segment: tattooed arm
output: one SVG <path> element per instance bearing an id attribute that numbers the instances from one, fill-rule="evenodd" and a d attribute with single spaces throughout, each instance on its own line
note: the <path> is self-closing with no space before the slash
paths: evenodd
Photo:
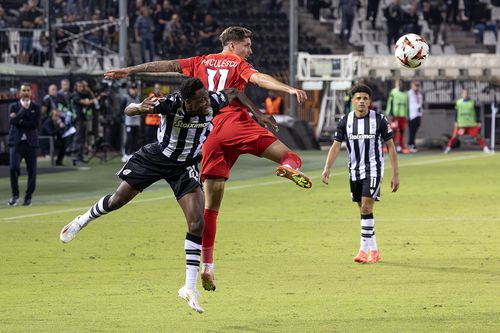
<path id="1" fill-rule="evenodd" d="M 134 66 L 112 70 L 108 71 L 104 74 L 105 78 L 112 79 L 118 79 L 127 77 L 134 74 L 148 72 L 173 72 L 182 73 L 182 69 L 181 66 L 177 60 L 168 60 L 164 61 L 160 61 L 150 62 Z"/>

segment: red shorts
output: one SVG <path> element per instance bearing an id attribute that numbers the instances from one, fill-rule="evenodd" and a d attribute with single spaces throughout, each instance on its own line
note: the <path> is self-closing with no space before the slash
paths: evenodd
<path id="1" fill-rule="evenodd" d="M 211 179 L 222 178 L 228 179 L 230 170 L 241 154 L 252 154 L 260 157 L 267 148 L 273 143 L 278 140 L 274 134 L 259 125 L 249 117 L 225 117 L 221 115 L 221 119 L 215 118 L 213 130 L 205 142 L 202 147 L 202 182 L 207 178 Z"/>
<path id="2" fill-rule="evenodd" d="M 394 117 L 390 124 L 391 128 L 391 129 L 395 130 L 398 129 L 402 131 L 403 131 L 406 129 L 407 125 L 407 118 L 405 117 Z"/>
<path id="3" fill-rule="evenodd" d="M 467 135 L 475 137 L 475 136 L 479 135 L 480 127 L 481 126 L 473 126 L 471 127 L 459 127 L 454 129 L 453 136 L 460 136 Z"/>

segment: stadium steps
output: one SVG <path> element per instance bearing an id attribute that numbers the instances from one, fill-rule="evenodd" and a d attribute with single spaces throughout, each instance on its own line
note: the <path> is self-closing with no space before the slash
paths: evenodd
<path id="1" fill-rule="evenodd" d="M 466 31 L 456 31 L 449 29 L 448 34 L 447 42 L 455 46 L 456 52 L 458 54 L 484 53 L 489 53 L 488 49 L 483 45 L 477 43 L 474 33 Z"/>

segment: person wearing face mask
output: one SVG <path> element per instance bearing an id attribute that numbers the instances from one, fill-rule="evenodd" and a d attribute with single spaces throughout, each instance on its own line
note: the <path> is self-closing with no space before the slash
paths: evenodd
<path id="1" fill-rule="evenodd" d="M 10 176 L 12 195 L 11 199 L 7 202 L 10 207 L 18 205 L 20 193 L 18 179 L 20 174 L 21 160 L 24 159 L 26 163 L 28 178 L 27 187 L 23 203 L 23 206 L 30 206 L 32 198 L 36 185 L 37 161 L 37 152 L 39 144 L 38 139 L 38 128 L 40 123 L 41 109 L 39 105 L 31 101 L 32 93 L 31 84 L 27 83 L 23 83 L 20 88 L 20 100 L 10 105 L 8 111 L 10 119 L 9 142 Z"/>

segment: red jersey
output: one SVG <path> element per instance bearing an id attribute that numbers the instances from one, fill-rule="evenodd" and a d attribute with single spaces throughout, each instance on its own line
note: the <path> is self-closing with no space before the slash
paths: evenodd
<path id="1" fill-rule="evenodd" d="M 234 54 L 228 53 L 217 53 L 177 60 L 180 64 L 182 69 L 182 73 L 187 76 L 199 78 L 209 91 L 218 91 L 229 88 L 234 88 L 243 91 L 246 84 L 249 80 L 252 74 L 258 72 L 251 65 L 242 58 Z M 220 110 L 221 114 L 233 111 L 243 111 L 236 109 L 244 108 L 239 102 L 233 101 L 230 105 Z M 240 113 L 249 117 L 247 110 Z"/>

